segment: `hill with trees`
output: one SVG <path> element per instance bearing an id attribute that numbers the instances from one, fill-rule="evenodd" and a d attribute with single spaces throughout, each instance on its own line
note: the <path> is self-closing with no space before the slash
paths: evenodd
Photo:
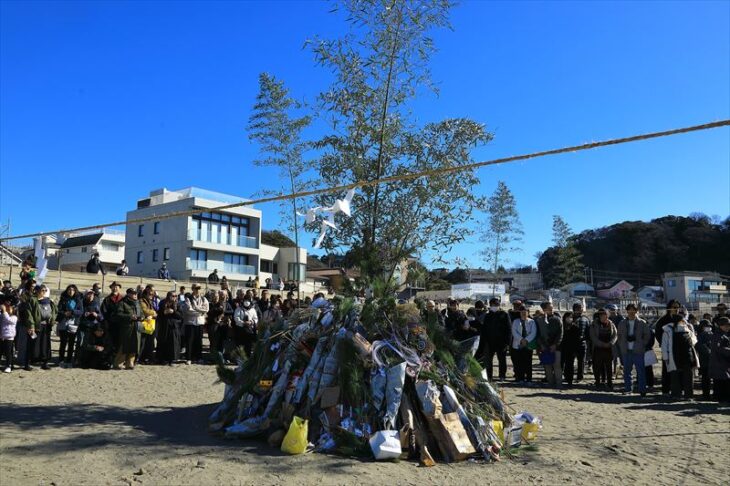
<path id="1" fill-rule="evenodd" d="M 605 227 L 584 231 L 569 238 L 582 256 L 582 264 L 588 267 L 614 272 L 660 274 L 664 272 L 685 270 L 702 271 L 715 271 L 725 275 L 730 274 L 730 216 L 723 221 L 700 213 L 694 213 L 688 217 L 667 216 L 647 222 L 637 221 L 628 221 Z M 561 284 L 559 275 L 558 246 L 552 246 L 541 254 L 538 261 L 538 267 L 547 286 L 555 286 Z"/>

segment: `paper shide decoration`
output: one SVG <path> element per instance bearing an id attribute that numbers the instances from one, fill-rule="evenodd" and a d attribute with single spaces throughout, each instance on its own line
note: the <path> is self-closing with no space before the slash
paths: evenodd
<path id="1" fill-rule="evenodd" d="M 344 199 L 337 199 L 333 205 L 329 207 L 323 207 L 319 206 L 308 209 L 306 213 L 301 213 L 297 212 L 297 215 L 305 218 L 305 224 L 313 224 L 317 219 L 318 212 L 322 214 L 322 220 L 320 226 L 320 234 L 315 243 L 314 248 L 319 249 L 326 235 L 328 228 L 337 229 L 335 218 L 336 213 L 341 213 L 349 217 L 352 215 L 351 203 L 356 189 L 352 188 L 347 193 Z"/>

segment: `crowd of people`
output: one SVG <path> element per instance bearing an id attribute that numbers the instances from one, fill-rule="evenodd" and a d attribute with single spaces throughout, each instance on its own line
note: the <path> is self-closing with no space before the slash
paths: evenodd
<path id="1" fill-rule="evenodd" d="M 638 393 L 642 397 L 656 388 L 669 399 L 693 399 L 696 374 L 704 400 L 730 401 L 730 318 L 725 303 L 717 306 L 718 315 L 705 314 L 699 320 L 674 300 L 668 301 L 665 314 L 652 323 L 640 318 L 636 304 L 627 305 L 623 316 L 615 304 L 608 305 L 587 316 L 581 304 L 574 304 L 572 310 L 561 314 L 554 310 L 551 302 L 543 302 L 533 316 L 520 300 L 514 302 L 511 310 L 501 310 L 499 299 L 493 298 L 487 308 L 481 300 L 464 313 L 456 300 L 449 300 L 446 309 L 439 311 L 432 300 L 425 305 L 424 318 L 437 321 L 450 330 L 454 339 L 463 343 L 476 343 L 474 354 L 485 369 L 490 381 L 494 379 L 494 361 L 496 356 L 498 367 L 498 381 L 507 381 L 507 355 L 511 357 L 515 381 L 523 385 L 533 385 L 533 355 L 537 354 L 539 364 L 543 367 L 547 385 L 554 388 L 569 387 L 583 381 L 588 370 L 592 370 L 595 389 L 614 390 L 614 377 L 621 374 L 624 394 Z M 655 377 L 654 364 L 661 365 L 661 374 Z M 660 352 L 657 359 L 656 346 Z"/>
<path id="2" fill-rule="evenodd" d="M 74 366 L 99 369 L 134 369 L 137 364 L 203 363 L 203 335 L 207 333 L 211 350 L 207 361 L 212 363 L 217 352 L 230 357 L 233 349 L 240 347 L 250 355 L 260 324 L 276 321 L 300 305 L 293 292 L 282 295 L 270 295 L 267 289 L 238 289 L 234 296 L 226 281 L 220 282 L 220 289 L 204 292 L 200 285 L 194 283 L 188 292 L 181 286 L 178 292 L 171 291 L 161 298 L 157 293 L 153 284 L 123 290 L 116 280 L 109 285 L 109 295 L 103 296 L 99 284 L 82 293 L 76 285 L 69 285 L 54 302 L 46 285 L 37 285 L 29 272 L 19 288 L 14 290 L 9 281 L 4 282 L 0 297 L 3 372 L 10 373 L 16 366 L 30 372 L 36 365 L 47 371 L 54 363 L 62 368 Z M 58 359 L 52 361 L 51 340 L 53 332 L 59 338 Z M 308 305 L 312 300 L 306 297 L 301 304 Z"/>
<path id="3" fill-rule="evenodd" d="M 718 314 L 696 318 L 674 300 L 667 303 L 666 313 L 652 324 L 641 318 L 634 303 L 627 305 L 623 316 L 616 305 L 609 305 L 588 316 L 580 303 L 561 315 L 553 309 L 551 302 L 543 302 L 533 316 L 520 301 L 514 301 L 511 310 L 501 309 L 499 299 L 493 298 L 486 307 L 481 300 L 464 313 L 457 300 L 450 300 L 443 311 L 432 301 L 425 302 L 423 320 L 442 325 L 455 341 L 462 343 L 485 368 L 489 381 L 494 380 L 494 362 L 496 356 L 498 381 L 507 381 L 507 355 L 511 357 L 515 381 L 525 385 L 533 385 L 533 354 L 544 369 L 546 385 L 557 388 L 579 384 L 591 368 L 596 389 L 612 390 L 614 377 L 623 373 L 623 392 L 645 395 L 656 387 L 667 397 L 692 399 L 697 372 L 703 399 L 730 401 L 730 317 L 724 304 L 718 305 Z M 85 292 L 70 284 L 57 301 L 51 300 L 48 286 L 35 284 L 32 272 L 27 272 L 20 288 L 15 290 L 6 280 L 0 294 L 3 371 L 9 374 L 16 365 L 29 372 L 35 364 L 46 371 L 52 365 L 101 369 L 134 369 L 137 364 L 212 363 L 218 354 L 230 359 L 236 347 L 250 355 L 260 327 L 284 317 L 301 305 L 291 292 L 271 295 L 269 289 L 249 288 L 237 289 L 234 295 L 225 279 L 219 280 L 220 289 L 205 291 L 197 284 L 158 296 L 153 283 L 122 291 L 120 283 L 112 282 L 105 297 L 98 283 Z M 51 338 L 54 331 L 60 341 L 56 363 L 52 361 Z M 203 361 L 203 333 L 207 333 L 210 351 Z M 661 374 L 655 377 L 654 364 L 661 365 Z M 306 307 L 312 303 L 308 296 L 300 303 Z M 657 344 L 661 355 L 659 361 L 654 349 Z"/>

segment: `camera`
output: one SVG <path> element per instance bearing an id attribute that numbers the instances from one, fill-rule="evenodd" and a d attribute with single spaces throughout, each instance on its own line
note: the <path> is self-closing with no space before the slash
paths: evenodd
<path id="1" fill-rule="evenodd" d="M 635 339 L 635 335 L 628 335 L 627 338 L 627 342 L 634 342 L 636 338 Z"/>

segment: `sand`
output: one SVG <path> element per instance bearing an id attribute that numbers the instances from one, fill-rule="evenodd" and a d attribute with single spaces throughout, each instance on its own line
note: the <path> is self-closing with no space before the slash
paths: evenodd
<path id="1" fill-rule="evenodd" d="M 65 369 L 0 374 L 0 485 L 146 484 L 150 485 L 381 484 L 565 484 L 728 484 L 730 464 L 730 408 L 706 402 L 653 403 L 636 397 L 593 391 L 586 387 L 562 391 L 504 386 L 506 399 L 515 408 L 542 416 L 544 422 L 535 451 L 523 451 L 517 459 L 494 464 L 464 463 L 423 468 L 411 462 L 379 463 L 318 454 L 287 456 L 259 441 L 230 441 L 206 434 L 207 417 L 222 395 L 224 386 L 216 384 L 213 366 L 183 364 L 172 366 L 139 366 L 135 371 L 100 371 Z"/>

